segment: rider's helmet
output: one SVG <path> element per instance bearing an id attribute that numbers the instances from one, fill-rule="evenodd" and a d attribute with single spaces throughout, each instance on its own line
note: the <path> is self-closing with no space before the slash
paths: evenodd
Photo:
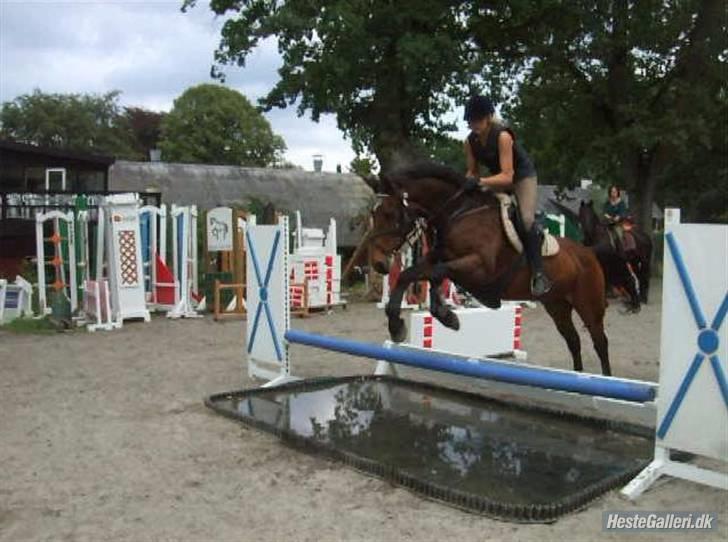
<path id="1" fill-rule="evenodd" d="M 493 115 L 495 112 L 495 108 L 490 98 L 480 95 L 475 95 L 469 99 L 465 106 L 464 121 L 479 120 L 489 115 Z"/>

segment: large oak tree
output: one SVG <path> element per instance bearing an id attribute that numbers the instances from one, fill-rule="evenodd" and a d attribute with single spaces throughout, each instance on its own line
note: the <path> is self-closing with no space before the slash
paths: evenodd
<path id="1" fill-rule="evenodd" d="M 215 54 L 217 64 L 213 68 L 213 75 L 224 78 L 224 65 L 243 65 L 250 54 L 263 39 L 275 37 L 283 59 L 279 81 L 261 101 L 265 109 L 297 104 L 299 114 L 309 113 L 314 121 L 327 112 L 335 114 L 340 129 L 350 138 L 357 153 L 372 151 L 385 171 L 399 159 L 409 159 L 420 155 L 420 143 L 448 128 L 442 116 L 452 106 L 447 96 L 465 92 L 471 82 L 472 64 L 479 58 L 468 39 L 463 8 L 471 2 L 444 0 L 363 1 L 359 0 L 260 0 L 213 0 L 209 5 L 215 13 L 228 17 L 223 27 L 220 45 Z M 197 0 L 186 0 L 183 9 L 191 7 Z"/>
<path id="2" fill-rule="evenodd" d="M 641 224 L 648 225 L 653 201 L 686 207 L 702 220 L 720 210 L 709 202 L 722 202 L 724 209 L 728 204 L 726 116 L 728 101 L 726 90 L 726 4 L 720 0 L 663 1 L 659 0 L 544 0 L 524 2 L 504 1 L 488 2 L 490 8 L 471 17 L 472 32 L 484 48 L 492 47 L 492 35 L 499 32 L 506 39 L 497 47 L 504 66 L 518 75 L 518 87 L 504 111 L 514 120 L 537 162 L 541 178 L 553 182 L 573 182 L 581 176 L 622 185 L 632 193 L 634 206 Z"/>

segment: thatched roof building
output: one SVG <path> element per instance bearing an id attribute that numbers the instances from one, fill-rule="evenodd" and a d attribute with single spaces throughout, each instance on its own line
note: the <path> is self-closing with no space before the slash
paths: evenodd
<path id="1" fill-rule="evenodd" d="M 373 190 L 358 176 L 351 174 L 341 174 L 309 172 L 298 169 L 274 169 L 178 163 L 118 161 L 111 167 L 109 188 L 116 191 L 123 190 L 142 192 L 149 190 L 161 191 L 163 203 L 183 205 L 196 204 L 201 210 L 223 205 L 247 207 L 251 199 L 266 203 L 273 203 L 278 210 L 290 211 L 301 210 L 304 226 L 325 228 L 332 216 L 337 222 L 337 236 L 340 247 L 352 247 L 357 245 L 362 235 L 361 230 L 353 226 L 352 220 L 367 209 L 374 194 Z"/>

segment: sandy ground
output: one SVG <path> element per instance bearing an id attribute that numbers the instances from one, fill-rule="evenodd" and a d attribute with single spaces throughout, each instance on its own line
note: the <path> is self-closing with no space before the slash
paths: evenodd
<path id="1" fill-rule="evenodd" d="M 119 332 L 69 333 L 46 336 L 11 335 L 0 330 L 0 540 L 285 540 L 556 540 L 648 539 L 647 535 L 601 532 L 603 510 L 692 510 L 720 512 L 719 530 L 709 533 L 652 534 L 652 540 L 725 539 L 728 534 L 728 497 L 722 492 L 675 480 L 662 481 L 634 506 L 613 492 L 592 504 L 587 510 L 563 518 L 552 525 L 520 525 L 496 521 L 430 502 L 401 489 L 320 458 L 308 456 L 283 446 L 274 437 L 248 429 L 206 410 L 201 401 L 209 394 L 255 385 L 245 377 L 243 322 L 216 323 L 209 318 L 176 322 L 156 317 L 150 324 L 130 323 Z M 659 303 L 653 302 L 639 316 L 624 316 L 611 306 L 607 320 L 616 375 L 655 380 L 658 372 Z M 294 327 L 376 341 L 386 338 L 383 314 L 370 304 L 355 304 L 344 312 L 293 321 Z M 524 345 L 531 359 L 551 366 L 570 367 L 566 349 L 541 307 L 525 313 Z M 374 363 L 298 347 L 293 349 L 295 374 L 302 376 L 343 375 L 371 372 Z M 598 372 L 598 363 L 585 336 L 586 370 Z"/>

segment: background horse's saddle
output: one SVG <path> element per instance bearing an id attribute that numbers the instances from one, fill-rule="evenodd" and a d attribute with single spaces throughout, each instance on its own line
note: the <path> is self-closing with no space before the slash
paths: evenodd
<path id="1" fill-rule="evenodd" d="M 523 252 L 523 244 L 517 232 L 516 227 L 511 217 L 511 212 L 518 212 L 515 198 L 509 194 L 501 193 L 494 193 L 500 202 L 501 212 L 501 218 L 506 235 L 510 243 L 519 254 Z M 544 257 L 555 256 L 559 251 L 559 244 L 555 237 L 551 235 L 548 231 L 543 232 L 542 254 Z"/>

